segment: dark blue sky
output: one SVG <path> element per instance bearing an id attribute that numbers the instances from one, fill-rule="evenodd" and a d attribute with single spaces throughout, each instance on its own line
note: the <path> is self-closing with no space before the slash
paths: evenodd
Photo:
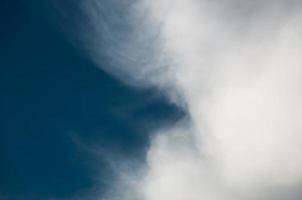
<path id="1" fill-rule="evenodd" d="M 181 111 L 166 102 L 164 98 L 153 89 L 145 89 L 129 88 L 97 68 L 81 50 L 70 43 L 69 39 L 62 33 L 53 16 L 53 8 L 48 7 L 49 2 L 45 1 L 0 0 L 0 199 L 16 199 L 25 200 L 30 199 L 69 198 L 96 188 L 101 191 L 106 189 L 107 183 L 111 178 L 110 170 L 100 155 L 96 156 L 84 147 L 100 148 L 106 152 L 125 157 L 139 157 L 143 155 L 148 145 L 149 138 L 148 134 L 160 123 L 168 123 L 182 116 Z"/>

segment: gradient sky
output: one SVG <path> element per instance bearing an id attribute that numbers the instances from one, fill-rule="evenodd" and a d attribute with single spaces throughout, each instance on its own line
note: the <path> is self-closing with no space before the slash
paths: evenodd
<path id="1" fill-rule="evenodd" d="M 102 155 L 96 155 L 88 149 L 95 148 L 100 148 L 115 155 L 124 157 L 139 156 L 143 154 L 148 144 L 148 133 L 155 124 L 173 121 L 181 116 L 182 112 L 175 107 L 168 104 L 166 100 L 152 89 L 137 89 L 127 87 L 99 69 L 78 49 L 65 38 L 57 24 L 53 23 L 53 12 L 47 1 L 2 0 L 0 4 L 0 138 L 0 199 L 19 200 L 52 199 L 68 198 L 85 195 L 86 191 L 96 190 L 100 192 L 106 188 L 107 182 L 113 179 L 109 168 L 102 159 Z"/>
<path id="2" fill-rule="evenodd" d="M 0 200 L 155 200 L 300 200 L 302 177 L 302 80 L 301 56 L 302 48 L 302 4 L 299 0 L 90 0 L 5 0 L 0 3 L 0 191 Z"/>

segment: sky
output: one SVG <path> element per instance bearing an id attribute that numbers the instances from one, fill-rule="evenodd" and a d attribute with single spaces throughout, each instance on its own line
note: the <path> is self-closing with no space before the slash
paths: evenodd
<path id="1" fill-rule="evenodd" d="M 100 197 L 102 192 L 114 178 L 108 163 L 104 162 L 106 158 L 92 149 L 97 148 L 119 157 L 140 157 L 147 147 L 149 134 L 145 129 L 152 130 L 155 124 L 163 124 L 167 121 L 176 119 L 181 117 L 182 111 L 169 103 L 157 92 L 151 89 L 141 89 L 128 87 L 103 71 L 98 69 L 94 63 L 62 33 L 60 24 L 54 22 L 54 10 L 47 1 L 39 1 L 5 0 L 0 3 L 0 108 L 0 199 L 7 200 L 64 199 L 74 198 L 78 196 L 85 196 L 88 191 L 97 191 Z"/>
<path id="2" fill-rule="evenodd" d="M 302 41 L 301 37 L 302 5 L 299 0 L 152 0 L 48 0 L 27 2 L 21 0 L 17 2 L 4 1 L 2 8 L 4 14 L 1 21 L 1 107 L 1 164 L 0 198 L 7 199 L 88 200 L 92 199 L 113 200 L 301 200 L 302 162 L 300 154 L 302 150 L 302 72 L 301 63 Z"/>

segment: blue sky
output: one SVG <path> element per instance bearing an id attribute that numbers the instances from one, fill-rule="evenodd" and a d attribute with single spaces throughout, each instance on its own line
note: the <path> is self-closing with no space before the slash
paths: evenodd
<path id="1" fill-rule="evenodd" d="M 1 0 L 0 8 L 0 200 L 88 200 L 92 199 L 117 200 L 254 200 L 301 199 L 302 163 L 302 109 L 301 102 L 302 96 L 301 39 L 302 5 L 300 0 L 145 0 Z"/>
<path id="2" fill-rule="evenodd" d="M 47 7 L 47 1 L 2 0 L 0 6 L 0 121 L 0 198 L 28 200 L 55 198 L 68 198 L 79 195 L 83 195 L 97 186 L 99 191 L 105 190 L 108 180 L 112 179 L 110 170 L 107 165 L 102 159 L 102 155 L 95 155 L 81 146 L 90 146 L 101 148 L 105 151 L 124 157 L 142 156 L 148 145 L 150 131 L 159 123 L 164 124 L 169 121 L 173 121 L 181 116 L 182 112 L 174 106 L 170 105 L 160 94 L 152 89 L 145 89 L 129 88 L 98 68 L 77 48 L 62 33 L 59 26 L 53 22 L 52 14 L 53 10 Z"/>

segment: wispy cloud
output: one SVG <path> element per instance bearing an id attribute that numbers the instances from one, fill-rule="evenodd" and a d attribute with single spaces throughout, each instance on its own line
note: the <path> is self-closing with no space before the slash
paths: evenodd
<path id="1" fill-rule="evenodd" d="M 102 63 L 104 58 L 110 61 L 109 65 L 99 64 L 102 68 L 124 81 L 133 85 L 154 86 L 166 94 L 171 101 L 187 110 L 189 119 L 163 131 L 160 126 L 147 155 L 147 164 L 139 174 L 125 169 L 121 174 L 121 180 L 117 187 L 123 199 L 170 200 L 222 200 L 296 199 L 300 199 L 301 195 L 298 189 L 302 180 L 302 158 L 300 154 L 302 150 L 302 62 L 301 58 L 302 46 L 301 32 L 302 8 L 300 1 L 288 0 L 266 0 L 262 1 L 234 0 L 160 0 L 146 1 L 142 0 L 132 1 L 101 1 L 94 0 L 82 3 L 93 28 L 86 31 L 90 38 L 83 40 L 96 62 Z M 110 194 L 107 199 L 120 198 Z"/>

